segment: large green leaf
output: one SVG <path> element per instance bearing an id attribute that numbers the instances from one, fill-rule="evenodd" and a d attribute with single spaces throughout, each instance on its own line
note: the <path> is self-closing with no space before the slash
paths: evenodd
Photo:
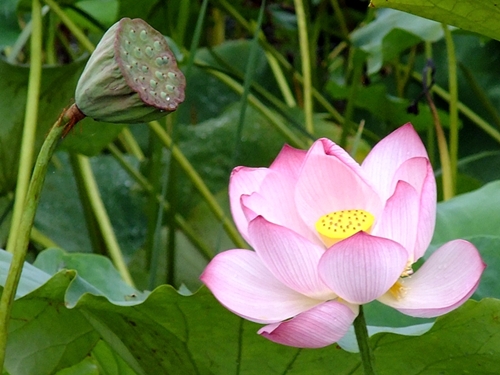
<path id="1" fill-rule="evenodd" d="M 9 328 L 8 344 L 6 354 L 5 368 L 13 375 L 51 374 L 59 370 L 71 366 L 81 361 L 93 347 L 100 337 L 80 311 L 67 309 L 62 302 L 67 289 L 77 272 L 64 270 L 52 278 L 45 284 L 31 293 L 19 299 L 14 303 Z"/>
<path id="2" fill-rule="evenodd" d="M 377 71 L 381 68 L 384 61 L 389 61 L 397 56 L 406 49 L 422 41 L 435 42 L 439 40 L 443 37 L 444 33 L 440 24 L 426 19 L 402 12 L 388 9 L 382 9 L 377 12 L 377 18 L 373 21 L 362 27 L 354 31 L 351 35 L 351 39 L 353 44 L 369 54 L 368 61 L 368 72 L 373 73 Z"/>
<path id="3" fill-rule="evenodd" d="M 495 39 L 500 40 L 500 5 L 497 0 L 442 0 L 438 1 L 432 0 L 371 0 L 370 6 L 377 7 L 387 7 L 403 11 L 423 17 L 459 27 L 463 29 L 475 32 Z"/>
<path id="4" fill-rule="evenodd" d="M 205 288 L 191 296 L 182 296 L 169 286 L 161 286 L 146 297 L 138 294 L 136 300 L 127 294 L 129 289 L 120 293 L 106 292 L 113 300 L 104 297 L 103 289 L 125 288 L 106 258 L 90 255 L 81 256 L 65 254 L 59 250 L 49 250 L 38 263 L 48 270 L 57 271 L 50 263 L 63 261 L 80 270 L 76 271 L 59 270 L 48 282 L 14 302 L 7 366 L 11 374 L 48 374 L 64 366 L 70 367 L 81 363 L 86 354 L 93 352 L 92 356 L 102 369 L 103 361 L 109 360 L 105 374 L 119 374 L 120 368 L 127 374 L 158 374 L 332 374 L 362 374 L 359 356 L 339 349 L 336 345 L 316 350 L 297 349 L 278 345 L 264 339 L 255 333 L 260 325 L 242 320 L 222 307 Z M 419 337 L 413 337 L 385 333 L 375 335 L 372 340 L 378 374 L 435 374 L 445 370 L 451 373 L 475 372 L 480 365 L 483 374 L 495 374 L 500 364 L 500 329 L 497 316 L 500 306 L 499 300 L 488 299 L 478 302 L 471 301 L 456 311 L 438 320 L 429 332 Z M 91 281 L 78 282 L 85 279 L 81 275 L 87 275 Z M 106 277 L 89 277 L 95 273 Z M 80 365 L 93 367 L 87 362 Z"/>
<path id="5" fill-rule="evenodd" d="M 496 236 L 480 236 L 466 237 L 466 239 L 473 243 L 478 249 L 483 259 L 487 266 L 481 278 L 480 284 L 473 297 L 475 299 L 480 299 L 488 297 L 500 298 L 500 274 L 498 271 L 500 268 L 500 235 Z"/>
<path id="6" fill-rule="evenodd" d="M 35 226 L 58 245 L 69 251 L 77 252 L 90 252 L 92 248 L 86 228 L 86 223 L 71 166 L 65 153 L 59 151 L 56 155 L 57 164 L 52 165 L 47 175 L 35 221 Z M 141 191 L 137 190 L 132 179 L 118 164 L 111 155 L 102 155 L 91 158 L 91 164 L 99 189 L 120 245 L 126 255 L 133 254 L 143 243 L 146 224 L 144 219 L 143 206 L 143 196 Z M 135 161 L 130 157 L 131 162 Z"/>
<path id="7" fill-rule="evenodd" d="M 500 206 L 500 181 L 496 181 L 488 184 L 478 190 L 455 197 L 447 201 L 438 204 L 436 227 L 432 243 L 436 245 L 455 239 L 480 235 L 500 236 L 500 216 L 498 210 Z"/>
<path id="8" fill-rule="evenodd" d="M 0 55 L 0 91 L 2 95 L 0 102 L 0 117 L 1 121 L 0 132 L 0 195 L 12 189 L 16 180 L 20 148 L 24 119 L 29 71 L 27 67 L 8 64 Z M 36 150 L 38 150 L 49 128 L 57 119 L 63 109 L 74 95 L 73 91 L 84 62 L 80 61 L 69 65 L 57 67 L 46 67 L 42 69 L 42 77 L 39 104 L 39 115 L 37 125 Z"/>

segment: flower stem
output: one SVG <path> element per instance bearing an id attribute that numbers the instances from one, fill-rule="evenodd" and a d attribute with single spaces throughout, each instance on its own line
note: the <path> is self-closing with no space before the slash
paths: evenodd
<path id="1" fill-rule="evenodd" d="M 360 353 L 365 375 L 375 375 L 374 367 L 373 362 L 373 357 L 369 343 L 368 339 L 369 339 L 367 328 L 364 316 L 362 305 L 359 305 L 359 313 L 353 323 L 356 337 Z"/>
<path id="2" fill-rule="evenodd" d="M 311 134 L 314 134 L 313 109 L 312 81 L 311 64 L 308 29 L 307 17 L 303 1 L 301 0 L 294 0 L 297 20 L 299 39 L 300 50 L 302 67 L 304 98 L 305 130 Z"/>
<path id="3" fill-rule="evenodd" d="M 449 137 L 449 144 L 450 166 L 451 172 L 453 193 L 455 193 L 457 184 L 458 144 L 459 144 L 458 113 L 458 90 L 457 63 L 454 42 L 448 25 L 442 24 L 445 37 L 447 51 L 448 65 L 449 87 L 450 98 L 449 103 L 450 130 Z"/>
<path id="4" fill-rule="evenodd" d="M 158 121 L 153 121 L 149 123 L 150 129 L 156 134 L 164 146 L 170 150 L 175 161 L 179 164 L 181 168 L 186 174 L 205 201 L 210 209 L 217 219 L 221 221 L 224 229 L 229 237 L 238 248 L 246 248 L 245 242 L 229 218 L 225 214 L 223 210 L 200 176 L 178 147 L 174 143 L 172 139 L 161 126 Z"/>
<path id="5" fill-rule="evenodd" d="M 16 240 L 13 249 L 13 255 L 2 295 L 0 301 L 0 369 L 3 368 L 7 343 L 8 324 L 12 307 L 27 251 L 31 231 L 42 188 L 51 157 L 56 147 L 58 142 L 68 129 L 84 117 L 78 109 L 73 105 L 64 112 L 51 128 L 42 146 L 35 164 L 33 172 L 24 204 L 24 208 L 16 234 Z"/>
<path id="6" fill-rule="evenodd" d="M 71 155 L 72 162 L 78 170 L 82 177 L 83 189 L 85 189 L 90 205 L 107 250 L 116 268 L 125 282 L 134 288 L 134 283 L 126 264 L 111 223 L 110 219 L 103 202 L 88 158 L 82 155 L 78 154 L 76 155 Z"/>
<path id="7" fill-rule="evenodd" d="M 31 43 L 31 56 L 28 88 L 25 115 L 21 147 L 19 156 L 20 160 L 19 163 L 14 205 L 10 231 L 6 247 L 6 250 L 12 253 L 16 242 L 17 234 L 22 214 L 24 210 L 24 203 L 28 188 L 30 175 L 33 164 L 38 113 L 42 68 L 42 17 L 41 6 L 38 0 L 33 0 L 32 5 L 32 18 L 31 22 L 32 26 Z"/>

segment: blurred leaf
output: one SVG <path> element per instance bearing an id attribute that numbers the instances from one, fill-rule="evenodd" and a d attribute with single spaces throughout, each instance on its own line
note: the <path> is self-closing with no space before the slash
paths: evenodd
<path id="1" fill-rule="evenodd" d="M 70 133 L 66 136 L 61 144 L 61 148 L 62 148 L 74 153 L 79 153 L 88 156 L 94 156 L 98 154 L 111 142 L 116 138 L 126 125 L 120 124 L 114 124 L 94 121 L 92 118 L 85 118 L 74 127 Z"/>
<path id="2" fill-rule="evenodd" d="M 0 54 L 0 90 L 2 97 L 0 104 L 0 117 L 2 121 L 0 128 L 0 195 L 13 189 L 16 181 L 20 146 L 23 128 L 29 70 L 27 67 L 8 64 Z M 51 125 L 55 122 L 62 111 L 69 103 L 74 94 L 76 82 L 84 64 L 83 59 L 65 66 L 47 67 L 42 68 L 42 76 L 35 152 L 37 152 Z"/>
<path id="3" fill-rule="evenodd" d="M 457 196 L 447 201 L 438 203 L 436 227 L 432 241 L 433 244 L 438 245 L 454 239 L 474 236 L 479 235 L 486 235 L 499 236 L 500 216 L 497 211 L 500 206 L 500 181 L 495 181 L 490 183 L 475 191 Z"/>
<path id="4" fill-rule="evenodd" d="M 150 15 L 152 9 L 160 0 L 143 0 L 139 2 L 134 0 L 119 0 L 118 16 L 117 19 L 120 19 L 124 17 L 148 19 Z"/>
<path id="5" fill-rule="evenodd" d="M 100 340 L 97 344 L 92 351 L 92 356 L 95 360 L 99 368 L 99 375 L 136 375 L 137 373 L 131 369 L 121 357 L 107 345 L 104 341 Z"/>
<path id="6" fill-rule="evenodd" d="M 464 237 L 476 246 L 480 253 L 483 260 L 487 266 L 483 274 L 478 288 L 472 298 L 476 299 L 480 299 L 488 297 L 500 298 L 500 275 L 498 271 L 500 268 L 500 234 L 493 236 L 489 236 L 485 235 L 481 236 L 476 236 Z"/>
<path id="7" fill-rule="evenodd" d="M 6 46 L 12 46 L 15 42 L 21 31 L 15 17 L 16 6 L 17 0 L 3 0 L 0 4 L 0 55 L 3 51 Z"/>
<path id="8" fill-rule="evenodd" d="M 437 2 L 433 0 L 371 0 L 370 5 L 374 7 L 386 7 L 396 9 L 440 22 L 455 26 L 487 36 L 495 39 L 500 40 L 500 30 L 498 26 L 500 22 L 500 4 L 495 0 L 484 0 L 480 1 L 472 0 L 442 0 Z"/>
<path id="9" fill-rule="evenodd" d="M 56 375 L 102 375 L 99 370 L 97 365 L 94 362 L 92 358 L 87 357 L 79 363 L 73 366 L 67 368 L 56 373 Z"/>
<path id="10" fill-rule="evenodd" d="M 199 67 L 194 66 L 187 79 L 186 92 L 186 100 L 177 111 L 179 122 L 185 124 L 196 124 L 217 116 L 231 104 L 239 101 L 240 97 L 220 81 Z M 204 48 L 197 51 L 196 58 L 196 63 L 202 63 L 223 71 L 236 72 L 243 76 L 249 56 L 250 42 L 243 40 L 228 41 L 209 50 Z M 273 93 L 277 93 L 277 85 L 269 67 L 263 50 L 259 48 L 258 57 L 252 79 Z"/>
<path id="11" fill-rule="evenodd" d="M 92 248 L 86 228 L 86 224 L 70 164 L 65 153 L 60 152 L 56 154 L 59 162 L 56 166 L 51 166 L 43 188 L 40 203 L 35 220 L 35 226 L 43 233 L 64 249 L 69 251 L 90 252 Z M 117 163 L 110 155 L 101 155 L 91 158 L 91 164 L 101 195 L 122 250 L 126 256 L 134 253 L 141 245 L 144 239 L 146 225 L 142 206 L 144 197 L 139 190 L 134 190 L 134 182 L 131 178 Z M 133 158 L 129 158 L 132 163 Z"/>
<path id="12" fill-rule="evenodd" d="M 439 23 L 422 18 L 407 13 L 386 9 L 382 9 L 377 12 L 377 18 L 373 21 L 362 27 L 354 31 L 351 35 L 351 39 L 354 45 L 369 53 L 368 64 L 368 74 L 377 72 L 381 68 L 384 61 L 389 61 L 408 48 L 423 41 L 435 42 L 442 38 L 444 33 Z"/>
<path id="13" fill-rule="evenodd" d="M 78 191 L 70 164 L 69 164 L 67 154 L 58 151 L 53 159 L 55 161 L 49 168 L 44 184 L 35 218 L 35 227 L 57 244 L 68 251 L 91 252 L 92 248 L 88 233 L 84 215 L 82 205 L 79 199 Z"/>
<path id="14" fill-rule="evenodd" d="M 200 254 L 199 250 L 192 245 L 179 229 L 176 233 L 175 248 L 175 257 L 174 261 L 175 265 L 175 276 L 174 285 L 179 286 L 183 285 L 188 289 L 192 291 L 197 290 L 201 284 L 199 277 L 207 263 L 206 259 Z M 134 255 L 129 262 L 128 266 L 131 273 L 137 286 L 141 288 L 147 288 L 149 284 L 149 274 L 150 270 L 147 260 L 147 255 L 144 249 L 140 248 Z M 201 217 L 197 216 L 193 223 L 196 230 L 199 235 L 206 243 L 210 244 L 212 237 L 217 237 L 217 233 L 222 238 L 226 238 L 224 230 L 216 231 L 222 226 L 219 222 L 213 219 L 212 213 L 207 208 L 205 212 L 207 216 Z M 156 275 L 157 285 L 164 284 L 167 277 L 167 240 L 168 230 L 166 229 L 162 232 L 161 241 L 159 248 L 159 260 L 151 266 L 156 268 Z M 202 202 L 200 206 L 207 207 Z M 201 220 L 199 223 L 197 219 Z"/>
<path id="15" fill-rule="evenodd" d="M 417 131 L 423 131 L 428 129 L 429 125 L 433 123 L 432 113 L 427 105 L 420 105 L 418 114 L 408 113 L 407 108 L 411 103 L 409 100 L 389 95 L 387 85 L 382 83 L 375 83 L 365 86 L 359 87 L 355 99 L 356 107 L 364 109 L 370 112 L 376 118 L 382 121 L 388 125 L 390 129 L 394 129 L 408 122 L 412 123 Z M 326 88 L 335 99 L 347 99 L 350 88 L 346 86 L 342 86 L 333 81 L 329 81 Z M 444 127 L 449 127 L 449 116 L 448 112 L 438 109 L 441 122 Z M 462 124 L 459 119 L 460 128 Z"/>
<path id="16" fill-rule="evenodd" d="M 500 180 L 500 151 L 488 151 L 460 159 L 458 165 L 460 172 L 461 172 L 475 178 L 484 184 L 484 183 L 491 182 L 495 180 Z"/>
<path id="17" fill-rule="evenodd" d="M 276 156 L 284 143 L 283 138 L 271 125 L 268 120 L 251 107 L 248 107 L 239 150 L 234 150 L 236 131 L 236 125 L 238 121 L 241 106 L 237 103 L 229 107 L 218 116 L 197 125 L 179 128 L 180 148 L 204 180 L 212 192 L 217 192 L 227 187 L 231 170 L 238 165 L 257 166 L 268 166 Z M 192 194 L 192 186 L 183 178 L 179 178 L 180 190 L 179 195 L 181 199 L 179 203 L 179 210 L 187 212 L 199 202 Z"/>
<path id="18" fill-rule="evenodd" d="M 94 18 L 100 22 L 100 23 L 109 27 L 117 20 L 118 7 L 120 2 L 119 0 L 79 0 L 76 6 L 85 12 L 89 14 Z"/>

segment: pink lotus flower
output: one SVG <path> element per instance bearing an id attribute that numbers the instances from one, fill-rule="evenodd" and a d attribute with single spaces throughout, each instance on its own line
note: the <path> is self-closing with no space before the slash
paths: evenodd
<path id="1" fill-rule="evenodd" d="M 436 187 L 433 172 L 425 148 L 411 124 L 406 124 L 379 142 L 360 166 L 340 147 L 326 139 L 317 140 L 307 152 L 285 146 L 269 168 L 236 167 L 231 176 L 229 191 L 232 214 L 239 231 L 255 250 L 234 249 L 220 253 L 213 259 L 200 278 L 226 308 L 246 319 L 266 325 L 258 333 L 272 341 L 291 346 L 312 348 L 330 345 L 343 337 L 357 315 L 359 305 L 377 300 L 413 317 L 435 317 L 451 311 L 466 301 L 476 289 L 485 266 L 476 248 L 469 242 L 462 240 L 448 242 L 432 254 L 420 269 L 412 275 L 412 264 L 422 256 L 430 243 L 435 224 L 436 204 Z"/>

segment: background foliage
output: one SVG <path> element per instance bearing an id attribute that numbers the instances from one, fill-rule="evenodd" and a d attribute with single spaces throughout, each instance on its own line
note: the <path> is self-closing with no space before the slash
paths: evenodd
<path id="1" fill-rule="evenodd" d="M 168 37 L 187 77 L 186 100 L 176 112 L 157 124 L 116 125 L 84 120 L 60 144 L 46 180 L 31 239 L 29 255 L 16 300 L 11 321 L 5 371 L 11 374 L 305 374 L 362 374 L 358 356 L 335 345 L 321 350 L 303 350 L 276 345 L 257 336 L 258 325 L 243 321 L 220 306 L 197 279 L 210 258 L 222 250 L 246 246 L 231 224 L 226 187 L 231 170 L 237 165 L 268 166 L 285 143 L 304 148 L 317 137 L 327 137 L 342 145 L 360 162 L 374 143 L 405 122 L 412 122 L 426 144 L 440 185 L 444 176 L 451 171 L 454 197 L 440 195 L 436 233 L 426 257 L 441 243 L 457 238 L 466 238 L 476 244 L 488 266 L 473 301 L 435 322 L 409 318 L 374 302 L 365 309 L 369 325 L 387 328 L 372 337 L 378 374 L 451 374 L 464 373 L 496 374 L 500 365 L 499 309 L 500 181 L 500 69 L 500 11 L 495 1 L 371 1 L 312 0 L 308 1 L 266 1 L 259 29 L 260 1 L 130 0 L 42 0 L 42 54 L 34 55 L 30 42 L 32 0 L 2 0 L 0 12 L 0 244 L 15 235 L 10 226 L 19 172 L 28 166 L 19 163 L 26 118 L 34 102 L 26 94 L 35 83 L 30 74 L 35 58 L 42 62 L 35 139 L 30 147 L 37 152 L 49 127 L 74 95 L 74 87 L 89 55 L 89 47 L 96 44 L 106 29 L 121 17 L 142 18 Z M 438 147 L 433 114 L 423 94 L 429 88 L 448 141 L 453 170 L 441 169 L 442 151 Z M 309 44 L 305 52 L 312 65 L 308 72 L 298 35 L 297 4 L 304 4 Z M 0 280 L 3 286 L 11 254 L 0 251 Z M 96 211 L 95 201 L 103 201 L 112 229 L 102 225 L 103 214 Z M 126 275 L 112 267 L 122 260 L 135 285 L 126 284 Z M 435 84 L 421 84 L 432 67 Z M 109 238 L 115 238 L 118 254 L 111 252 Z M 349 335 L 340 345 L 352 351 Z M 96 181 L 97 193 L 89 188 L 87 182 Z"/>

